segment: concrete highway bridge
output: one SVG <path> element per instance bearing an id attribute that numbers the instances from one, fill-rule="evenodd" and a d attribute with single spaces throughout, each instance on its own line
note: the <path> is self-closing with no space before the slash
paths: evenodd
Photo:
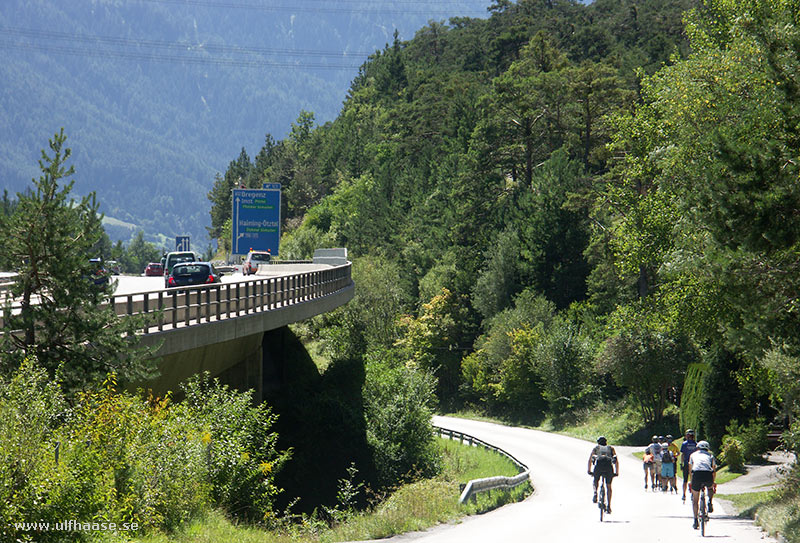
<path id="1" fill-rule="evenodd" d="M 148 322 L 140 331 L 142 343 L 156 349 L 155 354 L 159 359 L 160 376 L 152 382 L 134 384 L 151 389 L 158 394 L 179 390 L 178 384 L 193 374 L 206 371 L 233 387 L 241 389 L 253 388 L 255 401 L 262 400 L 265 389 L 280 385 L 283 361 L 264 353 L 276 353 L 275 344 L 265 349 L 266 342 L 280 342 L 285 335 L 286 326 L 332 310 L 345 304 L 353 298 L 355 288 L 345 250 L 319 250 L 311 262 L 262 264 L 257 274 L 212 285 L 195 286 L 182 289 L 117 292 L 112 299 L 117 315 L 144 316 Z"/>

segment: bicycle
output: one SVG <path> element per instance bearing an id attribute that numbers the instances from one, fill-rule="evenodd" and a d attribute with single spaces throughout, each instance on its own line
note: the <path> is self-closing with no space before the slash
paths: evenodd
<path id="1" fill-rule="evenodd" d="M 706 525 L 709 520 L 706 502 L 706 487 L 707 486 L 703 485 L 700 491 L 698 509 L 698 516 L 700 527 L 701 537 L 705 536 Z"/>
<path id="2" fill-rule="evenodd" d="M 600 520 L 602 523 L 605 514 L 608 510 L 608 506 L 606 498 L 606 494 L 607 476 L 604 474 L 599 477 L 598 499 L 597 502 L 599 508 L 600 514 Z"/>

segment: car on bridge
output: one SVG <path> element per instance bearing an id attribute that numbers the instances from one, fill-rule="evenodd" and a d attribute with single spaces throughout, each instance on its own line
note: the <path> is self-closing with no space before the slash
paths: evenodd
<path id="1" fill-rule="evenodd" d="M 121 275 L 122 271 L 121 265 L 117 261 L 113 260 L 108 260 L 106 263 L 106 267 L 108 271 L 112 274 L 117 275 Z"/>
<path id="2" fill-rule="evenodd" d="M 147 265 L 144 271 L 144 276 L 163 276 L 164 272 L 163 265 L 159 262 L 151 262 L 147 264 Z"/>
<path id="3" fill-rule="evenodd" d="M 174 265 L 171 273 L 167 276 L 166 283 L 166 288 L 172 288 L 196 285 L 220 283 L 223 274 L 215 269 L 215 267 L 209 262 L 196 262 L 182 262 Z"/>
<path id="4" fill-rule="evenodd" d="M 89 279 L 93 282 L 94 285 L 101 286 L 105 286 L 109 284 L 111 274 L 106 267 L 102 258 L 91 258 L 89 259 L 91 270 L 91 275 Z"/>
<path id="5" fill-rule="evenodd" d="M 174 251 L 166 254 L 164 258 L 163 271 L 165 282 L 165 287 L 168 287 L 168 278 L 172 271 L 174 266 L 178 263 L 200 261 L 200 259 L 194 251 Z"/>
<path id="6" fill-rule="evenodd" d="M 259 264 L 268 264 L 271 260 L 271 253 L 268 251 L 255 251 L 251 250 L 244 259 L 243 262 L 242 271 L 243 275 L 249 275 L 257 272 Z"/>

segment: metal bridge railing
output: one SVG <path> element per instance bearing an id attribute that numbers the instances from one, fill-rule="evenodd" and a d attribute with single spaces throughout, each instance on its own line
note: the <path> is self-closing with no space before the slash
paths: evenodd
<path id="1" fill-rule="evenodd" d="M 148 324 L 140 330 L 144 334 L 164 331 L 197 324 L 244 316 L 248 314 L 273 310 L 321 298 L 345 288 L 352 284 L 351 263 L 329 269 L 305 272 L 284 276 L 249 279 L 233 283 L 224 283 L 177 288 L 112 296 L 111 300 L 118 316 L 149 316 Z"/>

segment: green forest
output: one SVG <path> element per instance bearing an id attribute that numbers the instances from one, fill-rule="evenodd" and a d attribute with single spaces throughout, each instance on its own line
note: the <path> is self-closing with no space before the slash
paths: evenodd
<path id="1" fill-rule="evenodd" d="M 392 360 L 435 377 L 438 405 L 441 410 L 469 410 L 536 424 L 546 419 L 564 425 L 599 405 L 635 410 L 643 426 L 683 434 L 679 426 L 695 428 L 716 447 L 737 429 L 785 431 L 788 447 L 797 447 L 795 416 L 800 406 L 798 332 L 798 120 L 798 9 L 787 1 L 632 2 L 598 1 L 586 6 L 564 1 L 494 2 L 488 20 L 453 19 L 447 24 L 430 23 L 408 41 L 396 40 L 362 66 L 335 121 L 317 127 L 312 112 L 302 111 L 284 141 L 268 140 L 253 161 L 242 151 L 211 190 L 211 233 L 225 242 L 230 226 L 229 188 L 239 177 L 255 188 L 263 182 L 282 182 L 284 190 L 282 257 L 307 258 L 315 247 L 346 246 L 354 260 L 358 298 L 347 307 L 315 321 L 305 339 L 319 342 L 330 359 Z"/>

